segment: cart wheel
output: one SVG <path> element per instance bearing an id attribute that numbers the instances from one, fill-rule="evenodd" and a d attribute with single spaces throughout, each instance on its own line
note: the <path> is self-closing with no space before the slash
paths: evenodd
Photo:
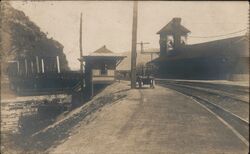
<path id="1" fill-rule="evenodd" d="M 149 85 L 151 86 L 149 87 L 153 89 L 154 87 L 152 83 Z"/>
<path id="2" fill-rule="evenodd" d="M 21 88 L 18 86 L 16 86 L 16 93 L 19 95 L 21 91 Z"/>
<path id="3" fill-rule="evenodd" d="M 153 80 L 151 80 L 151 85 L 150 86 L 153 90 L 155 87 L 155 81 Z"/>
<path id="4" fill-rule="evenodd" d="M 139 88 L 142 88 L 142 84 L 143 83 L 139 82 Z"/>

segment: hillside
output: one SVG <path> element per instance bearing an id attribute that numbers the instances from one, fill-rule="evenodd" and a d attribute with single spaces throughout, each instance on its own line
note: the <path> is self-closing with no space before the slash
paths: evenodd
<path id="1" fill-rule="evenodd" d="M 63 52 L 63 45 L 58 42 L 52 38 L 48 38 L 46 34 L 40 30 L 40 28 L 26 16 L 23 12 L 13 8 L 8 2 L 1 2 L 1 10 L 0 14 L 1 18 L 0 25 L 0 57 L 2 64 L 1 68 L 4 73 L 7 66 L 8 61 L 17 59 L 17 57 L 22 57 L 33 56 L 34 54 L 44 56 L 52 56 L 56 54 L 60 56 L 61 64 L 61 69 L 65 70 L 69 69 L 65 54 Z"/>
<path id="2" fill-rule="evenodd" d="M 130 51 L 122 53 L 122 55 L 126 56 L 126 58 L 118 65 L 117 70 L 130 70 L 131 68 L 131 52 Z M 141 54 L 140 50 L 138 51 L 137 52 L 137 64 L 144 64 L 150 61 L 151 59 L 151 54 Z M 153 49 L 145 49 L 145 52 L 157 52 L 160 50 L 156 48 L 151 48 Z M 153 59 L 154 59 L 159 56 L 157 54 L 153 54 Z"/>

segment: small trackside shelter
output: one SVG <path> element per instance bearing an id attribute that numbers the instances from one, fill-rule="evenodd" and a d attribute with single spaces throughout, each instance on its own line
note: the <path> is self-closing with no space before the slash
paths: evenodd
<path id="1" fill-rule="evenodd" d="M 107 49 L 105 45 L 104 46 L 95 51 L 89 55 L 85 56 L 83 56 L 80 60 L 85 62 L 85 70 L 86 80 L 88 80 L 90 80 L 85 83 L 89 82 L 93 82 L 93 84 L 107 84 L 112 83 L 115 79 L 115 72 L 116 68 L 120 63 L 126 56 L 122 56 L 121 54 L 114 53 L 108 49 Z M 87 76 L 89 76 L 89 79 L 88 78 Z"/>

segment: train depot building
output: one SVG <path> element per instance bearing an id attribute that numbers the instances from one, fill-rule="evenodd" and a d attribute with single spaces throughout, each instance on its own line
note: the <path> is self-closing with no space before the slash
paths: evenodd
<path id="1" fill-rule="evenodd" d="M 116 68 L 126 56 L 124 56 L 120 54 L 115 53 L 110 50 L 104 45 L 104 46 L 98 49 L 90 54 L 79 59 L 81 62 L 85 62 L 85 85 L 86 91 L 91 93 L 88 95 L 93 95 L 94 92 L 93 92 L 95 88 L 99 88 L 97 87 L 113 83 L 115 81 L 116 69 Z"/>
<path id="2" fill-rule="evenodd" d="M 190 45 L 186 44 L 190 31 L 181 24 L 181 18 L 174 18 L 156 34 L 160 34 L 160 56 L 152 61 L 148 63 L 156 66 L 157 70 L 156 76 L 162 78 L 176 79 L 219 80 L 248 80 L 249 74 L 249 39 L 247 35 L 235 37 L 208 42 Z"/>
<path id="3" fill-rule="evenodd" d="M 92 77 L 93 83 L 100 84 L 112 83 L 115 79 L 115 74 L 116 68 L 121 62 L 121 61 L 126 57 L 119 54 L 115 53 L 108 49 L 107 49 L 105 45 L 104 46 L 100 48 L 92 53 L 86 56 L 83 56 L 80 60 L 85 62 L 85 74 L 92 74 Z"/>

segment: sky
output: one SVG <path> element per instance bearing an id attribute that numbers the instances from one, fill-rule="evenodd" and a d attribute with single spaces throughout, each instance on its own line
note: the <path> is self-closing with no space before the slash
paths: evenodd
<path id="1" fill-rule="evenodd" d="M 71 69 L 79 69 L 79 61 L 76 59 L 79 58 L 79 31 L 80 13 L 83 12 L 83 53 L 86 55 L 96 50 L 104 45 L 109 49 L 115 52 L 123 52 L 131 50 L 132 27 L 132 18 L 133 2 L 129 1 L 47 1 L 43 2 L 39 1 L 12 1 L 11 4 L 14 8 L 21 10 L 34 22 L 40 27 L 43 32 L 48 33 L 48 36 L 58 41 L 64 46 L 64 50 Z M 156 33 L 174 17 L 178 17 L 182 18 L 181 24 L 191 31 L 187 40 L 188 44 L 192 44 L 231 37 L 245 34 L 246 30 L 238 33 L 220 37 L 209 37 L 212 36 L 222 35 L 246 29 L 248 29 L 248 12 L 249 6 L 248 2 L 228 2 L 224 1 L 210 2 L 205 1 L 201 2 L 192 2 L 150 1 L 138 2 L 138 30 L 137 41 L 150 42 L 144 48 L 159 48 L 159 37 Z M 209 38 L 194 38 L 195 36 L 207 37 Z"/>

